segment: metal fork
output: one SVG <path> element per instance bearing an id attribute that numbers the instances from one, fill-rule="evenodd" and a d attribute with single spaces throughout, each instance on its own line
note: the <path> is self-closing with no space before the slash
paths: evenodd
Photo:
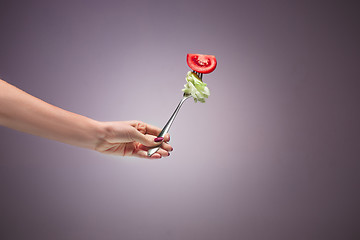
<path id="1" fill-rule="evenodd" d="M 160 133 L 157 137 L 164 137 L 166 133 L 168 133 L 169 130 L 174 120 L 182 105 L 185 101 L 186 100 L 191 97 L 191 94 L 187 94 L 185 93 L 184 92 L 183 97 L 173 113 L 168 121 Z M 148 150 L 148 156 L 151 156 L 159 150 L 160 146 L 158 146 Z M 203 74 L 195 71 L 191 71 L 194 73 L 202 80 Z"/>

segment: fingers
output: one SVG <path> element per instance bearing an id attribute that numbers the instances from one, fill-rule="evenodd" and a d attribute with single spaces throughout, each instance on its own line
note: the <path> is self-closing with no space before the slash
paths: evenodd
<path id="1" fill-rule="evenodd" d="M 151 156 L 149 157 L 147 154 L 147 150 L 140 149 L 132 156 L 141 157 L 139 158 L 155 159 L 159 159 L 163 157 L 167 157 L 171 155 L 170 154 L 169 152 L 164 150 L 165 149 L 160 149 L 155 153 Z"/>
<path id="2" fill-rule="evenodd" d="M 169 152 L 173 151 L 173 150 L 172 146 L 166 143 L 162 143 L 160 146 L 159 151 L 162 150 L 167 152 L 165 153 Z M 139 148 L 140 150 L 149 151 L 147 150 L 151 149 L 151 147 L 143 146 L 145 145 L 140 145 Z"/>
<path id="3" fill-rule="evenodd" d="M 160 142 L 163 140 L 157 138 L 156 136 L 144 134 L 139 131 L 134 129 L 134 130 L 131 134 L 132 140 L 133 140 L 142 144 L 149 147 L 153 147 L 157 146 L 162 143 Z"/>
<path id="4" fill-rule="evenodd" d="M 156 159 L 169 156 L 171 151 L 173 150 L 172 146 L 168 143 L 170 140 L 170 135 L 167 133 L 162 139 L 157 137 L 160 134 L 161 130 L 160 128 L 144 123 L 140 121 L 128 121 L 128 124 L 134 127 L 134 131 L 131 132 L 131 136 L 133 140 L 141 144 L 137 151 L 134 155 L 138 157 L 152 159 Z M 160 146 L 160 149 L 150 157 L 147 154 L 147 152 L 150 148 Z"/>
<path id="5" fill-rule="evenodd" d="M 144 134 L 150 134 L 148 135 L 158 136 L 160 133 L 162 129 L 159 128 L 155 126 L 139 121 L 134 120 L 132 121 L 128 121 L 129 124 L 134 127 L 139 131 Z M 170 135 L 167 133 L 164 137 L 164 141 L 166 142 L 170 141 Z"/>
<path id="6" fill-rule="evenodd" d="M 173 149 L 171 145 L 165 142 L 164 141 L 161 145 L 161 148 L 168 152 L 174 151 L 173 150 Z"/>
<path id="7" fill-rule="evenodd" d="M 174 150 L 173 149 L 168 143 L 164 142 L 160 142 L 160 147 L 160 148 L 156 153 L 149 157 L 146 152 L 152 147 L 154 147 L 159 146 L 159 143 L 154 142 L 155 137 L 150 135 L 143 135 L 142 133 L 138 132 L 138 133 L 134 138 L 140 145 L 138 151 L 134 154 L 139 157 L 146 158 L 152 158 L 150 159 L 157 158 L 166 157 L 170 155 L 170 151 Z"/>
<path id="8" fill-rule="evenodd" d="M 167 132 L 167 135 L 166 133 L 163 140 L 159 139 L 156 137 L 160 134 L 161 130 L 160 128 L 144 123 L 140 121 L 134 121 L 136 120 L 132 121 L 127 122 L 137 130 L 138 131 L 134 131 L 131 133 L 133 140 L 137 141 L 146 146 L 152 147 L 156 146 L 160 144 L 160 141 L 164 141 L 166 142 L 170 141 L 170 136 Z"/>
<path id="9" fill-rule="evenodd" d="M 134 120 L 135 121 L 129 121 L 129 124 L 136 128 L 140 131 L 144 131 L 143 134 L 148 134 L 152 135 L 157 136 L 160 134 L 161 130 L 160 128 L 153 126 L 149 124 L 147 124 L 143 122 Z"/>
<path id="10" fill-rule="evenodd" d="M 169 156 L 171 151 L 173 151 L 173 150 L 172 146 L 167 143 L 163 142 L 160 146 L 159 150 L 150 157 L 154 157 L 152 156 L 156 157 L 158 153 L 159 155 L 159 157 L 165 157 Z M 149 149 L 151 149 L 151 147 L 143 146 L 145 145 L 140 145 L 139 148 L 140 151 L 144 151 L 146 153 L 146 157 Z"/>
<path id="11" fill-rule="evenodd" d="M 165 142 L 169 142 L 170 140 L 170 135 L 168 132 L 166 135 L 165 133 L 164 140 Z"/>
<path id="12" fill-rule="evenodd" d="M 138 150 L 135 154 L 134 152 L 132 156 L 141 158 L 152 159 L 159 159 L 164 157 L 168 157 L 170 156 L 170 152 L 166 151 L 162 149 L 159 149 L 159 150 L 150 156 L 148 156 L 148 151 L 146 150 Z"/>

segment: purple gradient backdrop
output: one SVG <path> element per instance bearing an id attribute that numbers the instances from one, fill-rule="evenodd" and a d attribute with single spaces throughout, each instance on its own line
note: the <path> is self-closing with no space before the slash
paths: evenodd
<path id="1" fill-rule="evenodd" d="M 89 240 L 148 239 L 161 240 L 306 239 L 359 239 L 360 125 L 359 101 L 360 55 L 359 13 L 356 4 L 335 4 L 328 1 L 49 1 L 26 1 L 0 1 L 0 77 L 28 92 L 59 107 L 100 120 L 124 120 L 137 119 L 162 127 L 180 99 L 187 67 L 184 59 L 188 52 L 208 53 L 216 55 L 219 63 L 216 71 L 205 77 L 212 94 L 206 104 L 186 102 L 171 130 L 172 144 L 175 149 L 170 158 L 154 161 L 108 156 L 6 129 L 0 127 L 0 239 L 85 239 Z"/>

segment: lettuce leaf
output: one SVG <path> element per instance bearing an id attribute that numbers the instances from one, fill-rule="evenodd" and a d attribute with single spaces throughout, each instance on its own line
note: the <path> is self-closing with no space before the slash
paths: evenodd
<path id="1" fill-rule="evenodd" d="M 187 83 L 184 86 L 185 88 L 181 90 L 186 94 L 187 94 L 191 95 L 194 99 L 195 102 L 199 101 L 200 102 L 205 103 L 205 99 L 210 95 L 210 92 L 208 88 L 206 83 L 202 82 L 200 78 L 194 73 L 190 71 L 187 74 L 186 79 Z"/>

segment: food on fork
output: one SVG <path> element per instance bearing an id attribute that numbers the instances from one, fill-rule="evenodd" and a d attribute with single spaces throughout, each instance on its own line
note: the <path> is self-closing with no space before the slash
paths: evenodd
<path id="1" fill-rule="evenodd" d="M 182 89 L 182 90 L 185 94 L 190 95 L 193 97 L 195 102 L 199 101 L 203 103 L 205 102 L 205 98 L 209 98 L 210 92 L 208 88 L 206 83 L 202 82 L 198 75 L 193 72 L 189 71 L 187 74 L 186 79 L 187 83 L 183 86 L 186 88 Z"/>
<path id="2" fill-rule="evenodd" d="M 199 101 L 204 103 L 206 98 L 211 94 L 207 86 L 207 84 L 202 81 L 202 75 L 204 74 L 213 72 L 217 66 L 217 62 L 215 56 L 211 55 L 195 54 L 187 54 L 187 63 L 189 67 L 194 71 L 188 71 L 186 78 L 187 83 L 184 86 L 185 88 L 181 90 L 187 95 L 191 95 L 194 99 L 195 102 Z"/>
<path id="3" fill-rule="evenodd" d="M 190 68 L 195 71 L 199 73 L 207 74 L 213 72 L 215 69 L 217 65 L 217 62 L 215 56 L 211 55 L 195 54 L 187 54 L 187 63 Z"/>

